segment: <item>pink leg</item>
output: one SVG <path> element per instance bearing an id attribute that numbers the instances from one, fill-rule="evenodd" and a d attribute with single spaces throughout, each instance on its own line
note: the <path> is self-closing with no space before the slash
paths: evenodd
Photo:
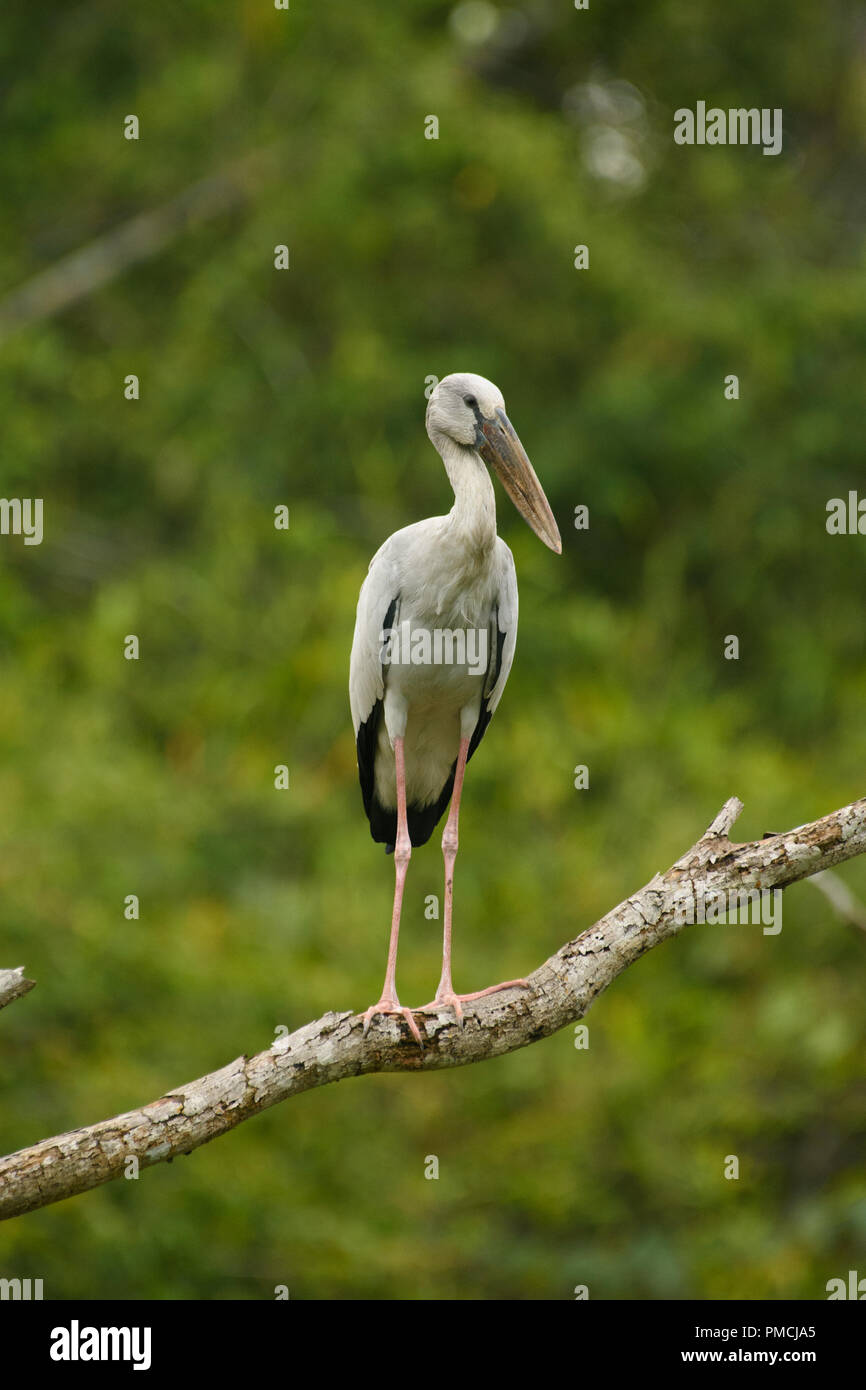
<path id="1" fill-rule="evenodd" d="M 394 740 L 394 747 L 397 789 L 397 833 L 394 852 L 395 870 L 395 888 L 389 949 L 384 985 L 380 1000 L 365 1011 L 363 1030 L 366 1036 L 373 1016 L 378 1013 L 399 1013 L 404 1017 L 416 1041 L 423 1046 L 421 1035 L 411 1010 L 400 1005 L 396 992 L 395 977 L 400 921 L 404 886 L 411 853 L 411 842 L 407 825 L 404 749 L 404 741 L 401 737 Z"/>
<path id="2" fill-rule="evenodd" d="M 443 833 L 442 846 L 445 868 L 444 926 L 442 973 L 435 1000 L 414 1012 L 432 1012 L 446 1006 L 452 1007 L 459 1025 L 463 1027 L 463 1014 L 461 1004 L 510 987 L 528 986 L 524 979 L 508 981 L 470 994 L 456 995 L 453 989 L 451 955 L 452 937 L 453 882 L 455 864 L 459 841 L 458 832 L 460 804 L 469 745 L 469 738 L 463 738 L 460 743 L 449 816 Z"/>

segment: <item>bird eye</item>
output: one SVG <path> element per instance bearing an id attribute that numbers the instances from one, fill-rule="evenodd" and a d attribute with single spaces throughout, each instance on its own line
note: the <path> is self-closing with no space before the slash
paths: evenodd
<path id="1" fill-rule="evenodd" d="M 477 400 L 473 395 L 468 395 L 463 398 L 466 405 L 473 409 L 477 407 Z"/>

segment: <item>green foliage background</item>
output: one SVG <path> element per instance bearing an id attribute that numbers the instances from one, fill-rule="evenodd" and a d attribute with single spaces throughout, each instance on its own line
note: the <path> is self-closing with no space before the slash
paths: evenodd
<path id="1" fill-rule="evenodd" d="M 45 543 L 0 538 L 0 964 L 26 964 L 39 989 L 0 1018 L 0 1148 L 6 1151 L 142 1103 L 331 1009 L 363 1008 L 380 990 L 392 890 L 392 864 L 370 840 L 357 786 L 345 687 L 356 597 L 369 557 L 392 529 L 450 506 L 446 478 L 423 433 L 425 377 L 472 369 L 496 380 L 562 524 L 564 557 L 550 556 L 500 495 L 500 529 L 514 549 L 521 586 L 521 634 L 508 692 L 468 777 L 457 878 L 456 969 L 463 990 L 527 971 L 684 851 L 732 793 L 745 800 L 741 839 L 804 822 L 864 793 L 863 538 L 826 535 L 826 500 L 863 486 L 865 35 L 862 5 L 641 0 L 575 11 L 566 0 L 499 6 L 317 4 L 203 0 L 128 6 L 82 0 L 51 20 L 18 2 L 0 16 L 5 63 L 1 272 L 3 293 L 253 151 L 265 151 L 241 198 L 59 313 L 17 326 L 0 316 L 1 494 L 45 498 Z M 787 892 L 779 937 L 751 927 L 695 927 L 628 970 L 588 1015 L 590 1049 L 577 1051 L 570 1030 L 510 1057 L 448 1074 L 364 1079 L 306 1094 L 197 1153 L 0 1227 L 0 1274 L 43 1278 L 46 1298 L 269 1298 L 280 1282 L 297 1298 L 568 1298 L 584 1282 L 594 1298 L 813 1298 L 866 1257 L 864 940 L 806 883 Z M 674 146 L 673 111 L 697 103 L 784 108 L 784 152 Z M 398 979 L 404 1002 L 429 998 L 438 977 L 440 927 L 423 919 L 424 895 L 441 891 L 436 840 L 411 865 Z M 741 637 L 740 661 L 721 658 L 726 633 Z M 141 660 L 122 659 L 125 634 L 140 635 Z M 274 791 L 273 767 L 290 765 L 291 791 Z M 273 530 L 276 504 L 291 506 L 290 532 Z M 590 791 L 572 789 L 576 763 L 591 767 Z M 590 506 L 589 532 L 570 528 L 577 504 Z M 291 270 L 273 269 L 275 244 L 291 247 Z M 121 138 L 128 112 L 142 122 L 137 144 Z M 866 864 L 840 872 L 864 896 Z M 141 376 L 141 400 L 123 399 L 127 373 Z M 740 1181 L 723 1180 L 725 1155 L 740 1156 Z M 140 895 L 141 920 L 124 920 L 126 894 Z M 573 269 L 575 244 L 590 246 L 590 270 Z M 740 376 L 741 400 L 723 399 L 729 372 Z M 422 138 L 429 113 L 440 119 L 439 141 Z M 428 1154 L 440 1157 L 439 1181 L 423 1178 Z"/>

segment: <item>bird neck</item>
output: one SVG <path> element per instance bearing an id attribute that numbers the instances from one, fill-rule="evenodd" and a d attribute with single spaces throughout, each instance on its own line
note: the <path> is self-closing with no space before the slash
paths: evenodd
<path id="1" fill-rule="evenodd" d="M 473 549 L 487 551 L 493 547 L 496 537 L 495 493 L 487 468 L 474 447 L 461 445 L 449 437 L 438 433 L 433 441 L 443 460 L 455 497 L 455 501 L 448 518 L 451 529 L 465 538 Z"/>

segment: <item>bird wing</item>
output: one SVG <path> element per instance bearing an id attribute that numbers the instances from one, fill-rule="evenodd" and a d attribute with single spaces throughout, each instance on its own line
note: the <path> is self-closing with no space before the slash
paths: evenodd
<path id="1" fill-rule="evenodd" d="M 384 683 L 381 634 L 386 629 L 393 626 L 399 604 L 399 572 L 393 556 L 392 536 L 373 557 L 359 595 L 350 663 L 349 686 L 350 705 L 356 737 L 361 726 L 368 721 L 376 706 L 384 698 Z"/>
<path id="2" fill-rule="evenodd" d="M 472 735 L 468 752 L 470 758 L 480 742 L 503 693 L 514 660 L 518 620 L 518 591 L 516 573 L 512 552 L 505 542 L 498 538 L 496 547 L 497 569 L 497 588 L 490 620 L 489 660 L 478 721 Z"/>
<path id="3" fill-rule="evenodd" d="M 350 705 L 355 733 L 359 776 L 364 807 L 375 837 L 381 812 L 375 797 L 375 762 L 380 718 L 384 697 L 384 681 L 381 633 L 397 624 L 399 609 L 399 574 L 395 556 L 394 537 L 390 537 L 373 557 L 359 596 L 350 662 L 349 685 Z"/>

